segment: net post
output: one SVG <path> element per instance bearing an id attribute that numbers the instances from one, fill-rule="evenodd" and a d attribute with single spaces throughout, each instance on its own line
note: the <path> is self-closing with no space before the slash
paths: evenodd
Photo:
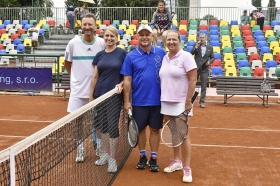
<path id="1" fill-rule="evenodd" d="M 15 160 L 14 151 L 14 147 L 12 147 L 14 146 L 10 147 L 10 151 L 9 156 L 10 154 L 10 184 L 11 186 L 15 186 Z"/>

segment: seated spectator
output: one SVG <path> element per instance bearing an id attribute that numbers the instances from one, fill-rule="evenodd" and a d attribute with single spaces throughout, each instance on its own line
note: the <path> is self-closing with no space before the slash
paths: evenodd
<path id="1" fill-rule="evenodd" d="M 247 14 L 247 10 L 244 10 L 243 15 L 242 14 L 240 18 L 241 22 L 241 25 L 246 25 L 250 23 L 250 18 Z"/>
<path id="2" fill-rule="evenodd" d="M 29 34 L 29 38 L 33 39 L 32 40 L 32 45 L 35 46 L 35 43 L 38 41 L 39 29 L 37 26 L 37 22 L 33 22 L 33 26 L 29 29 L 28 28 Z"/>

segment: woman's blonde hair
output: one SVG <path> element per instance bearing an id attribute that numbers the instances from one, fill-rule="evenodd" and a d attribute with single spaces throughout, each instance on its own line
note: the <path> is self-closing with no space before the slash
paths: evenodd
<path id="1" fill-rule="evenodd" d="M 117 38 L 119 34 L 118 35 L 118 30 L 113 26 L 110 25 L 109 27 L 108 25 L 104 31 L 104 35 L 107 29 L 108 30 L 112 32 Z"/>
<path id="2" fill-rule="evenodd" d="M 85 2 L 82 8 L 85 8 L 83 9 L 88 8 L 88 4 L 86 3 Z"/>
<path id="3" fill-rule="evenodd" d="M 158 41 L 157 34 L 153 33 L 152 35 L 153 39 L 152 43 L 154 46 L 158 46 L 157 39 Z"/>

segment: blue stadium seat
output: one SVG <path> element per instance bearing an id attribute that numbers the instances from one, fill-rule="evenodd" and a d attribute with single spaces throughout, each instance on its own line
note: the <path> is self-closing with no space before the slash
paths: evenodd
<path id="1" fill-rule="evenodd" d="M 28 25 L 28 20 L 22 20 L 22 23 L 21 23 L 24 27 L 27 23 Z"/>
<path id="2" fill-rule="evenodd" d="M 31 29 L 31 25 L 27 24 L 25 24 L 24 29 L 25 30 L 27 31 L 30 27 Z"/>
<path id="3" fill-rule="evenodd" d="M 186 51 L 189 52 L 193 49 L 193 46 L 187 46 Z"/>
<path id="4" fill-rule="evenodd" d="M 262 35 L 258 35 L 260 36 L 256 36 L 256 42 L 258 43 L 260 41 L 265 41 L 265 37 Z"/>
<path id="5" fill-rule="evenodd" d="M 177 26 L 173 24 L 172 27 L 173 30 L 177 30 Z"/>
<path id="6" fill-rule="evenodd" d="M 4 23 L 3 25 L 2 23 L 0 26 L 0 29 L 4 29 L 5 27 Z"/>
<path id="7" fill-rule="evenodd" d="M 263 34 L 262 30 L 255 30 L 254 33 L 254 37 L 256 38 L 258 36 L 263 36 Z"/>
<path id="8" fill-rule="evenodd" d="M 14 39 L 13 43 L 15 47 L 16 46 L 19 44 L 22 44 L 21 39 Z"/>
<path id="9" fill-rule="evenodd" d="M 186 36 L 184 35 L 180 35 L 181 41 L 187 42 L 186 41 Z"/>
<path id="10" fill-rule="evenodd" d="M 214 47 L 212 46 L 218 46 L 219 48 L 220 44 L 219 41 L 215 40 L 211 40 L 213 41 L 210 41 L 210 46 Z"/>
<path id="11" fill-rule="evenodd" d="M 122 29 L 118 29 L 118 33 L 121 37 L 122 36 L 124 35 L 124 31 Z"/>
<path id="12" fill-rule="evenodd" d="M 6 54 L 6 50 L 0 50 L 0 54 Z"/>
<path id="13" fill-rule="evenodd" d="M 249 67 L 249 63 L 248 60 L 239 60 L 238 65 L 238 69 L 241 69 L 241 67 Z"/>
<path id="14" fill-rule="evenodd" d="M 230 25 L 230 26 L 234 25 L 238 25 L 238 21 L 236 20 L 231 20 Z"/>
<path id="15" fill-rule="evenodd" d="M 210 35 L 209 39 L 210 37 L 210 41 L 219 41 L 220 39 L 218 35 Z"/>
<path id="16" fill-rule="evenodd" d="M 210 27 L 210 31 L 213 30 L 218 30 L 218 25 L 211 25 Z"/>
<path id="17" fill-rule="evenodd" d="M 267 60 L 266 63 L 266 68 L 265 66 L 266 70 L 269 70 L 270 67 L 275 67 L 276 69 L 276 61 L 274 60 Z"/>
<path id="18" fill-rule="evenodd" d="M 236 47 L 235 51 L 235 55 L 236 55 L 240 53 L 245 53 L 245 48 L 243 47 Z"/>
<path id="19" fill-rule="evenodd" d="M 25 48 L 24 44 L 18 44 L 16 48 L 17 52 L 20 53 L 24 53 L 25 52 Z"/>
<path id="20" fill-rule="evenodd" d="M 161 41 L 157 41 L 157 45 L 160 47 L 162 47 L 162 42 Z"/>
<path id="21" fill-rule="evenodd" d="M 264 55 L 264 53 L 271 53 L 270 48 L 267 46 L 263 46 L 262 48 L 261 46 L 260 53 L 262 55 Z"/>
<path id="22" fill-rule="evenodd" d="M 218 66 L 213 66 L 215 67 L 212 67 L 211 71 L 211 75 L 212 77 L 223 76 L 223 74 L 222 67 Z"/>
<path id="23" fill-rule="evenodd" d="M 44 29 L 40 29 L 39 32 L 39 36 L 44 36 L 44 32 L 45 34 Z"/>
<path id="24" fill-rule="evenodd" d="M 116 24 L 113 24 L 109 25 L 114 27 L 117 28 L 117 25 Z"/>
<path id="25" fill-rule="evenodd" d="M 195 41 L 191 40 L 187 42 L 187 46 L 193 46 L 197 43 Z"/>
<path id="26" fill-rule="evenodd" d="M 267 41 L 262 41 L 258 42 L 258 47 L 259 51 L 263 46 L 268 46 L 266 42 Z"/>
<path id="27" fill-rule="evenodd" d="M 199 33 L 200 34 L 204 33 L 207 37 L 208 35 L 208 31 L 206 30 L 200 30 Z"/>
<path id="28" fill-rule="evenodd" d="M 10 20 L 4 20 L 4 23 L 3 23 L 5 26 L 12 23 L 11 22 Z"/>
<path id="29" fill-rule="evenodd" d="M 210 35 L 219 35 L 219 31 L 217 30 L 210 30 Z"/>
<path id="30" fill-rule="evenodd" d="M 214 53 L 214 59 L 221 59 L 221 54 L 219 53 Z"/>
<path id="31" fill-rule="evenodd" d="M 274 26 L 279 25 L 279 22 L 276 20 L 272 21 L 271 22 L 271 27 L 274 28 Z"/>

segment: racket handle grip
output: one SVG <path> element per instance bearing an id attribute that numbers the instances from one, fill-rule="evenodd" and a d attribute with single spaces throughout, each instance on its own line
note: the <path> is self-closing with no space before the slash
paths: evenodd
<path id="1" fill-rule="evenodd" d="M 132 115 L 132 113 L 130 109 L 128 109 L 128 114 L 131 115 Z"/>

